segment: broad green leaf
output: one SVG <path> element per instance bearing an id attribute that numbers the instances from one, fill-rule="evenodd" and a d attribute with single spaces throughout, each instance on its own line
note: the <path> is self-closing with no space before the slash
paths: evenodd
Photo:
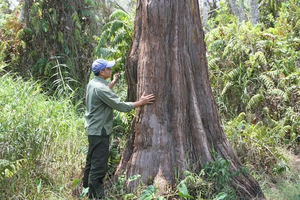
<path id="1" fill-rule="evenodd" d="M 190 196 L 187 188 L 185 184 L 184 183 L 180 183 L 177 187 L 178 191 L 179 189 L 178 195 L 185 198 L 192 198 L 192 199 L 195 197 Z"/>
<path id="2" fill-rule="evenodd" d="M 142 192 L 142 194 L 139 200 L 152 200 L 154 196 L 155 190 L 156 190 L 154 186 L 153 185 L 149 185 L 151 186 L 148 186 L 148 188 Z"/>
<path id="3" fill-rule="evenodd" d="M 221 200 L 226 199 L 224 198 L 228 196 L 227 193 L 222 192 L 218 194 L 217 197 L 214 198 L 214 200 Z"/>
<path id="4" fill-rule="evenodd" d="M 79 179 L 75 179 L 73 182 L 73 186 L 76 187 L 81 180 Z"/>

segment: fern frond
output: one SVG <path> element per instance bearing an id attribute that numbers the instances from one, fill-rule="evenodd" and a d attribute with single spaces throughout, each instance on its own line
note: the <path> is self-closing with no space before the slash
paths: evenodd
<path id="1" fill-rule="evenodd" d="M 276 36 L 270 33 L 263 33 L 262 35 L 267 38 L 273 40 L 275 40 Z"/>
<path id="2" fill-rule="evenodd" d="M 274 70 L 267 72 L 268 76 L 269 74 L 271 78 L 276 79 L 278 78 L 281 73 L 282 75 L 282 70 Z"/>
<path id="3" fill-rule="evenodd" d="M 293 112 L 295 111 L 291 108 L 287 108 L 286 113 L 285 112 L 287 119 L 288 119 L 292 121 L 293 122 L 300 122 L 300 113 Z"/>
<path id="4" fill-rule="evenodd" d="M 286 101 L 290 100 L 289 99 L 287 94 L 283 91 L 277 88 L 269 90 L 268 91 L 269 94 L 281 97 Z"/>
<path id="5" fill-rule="evenodd" d="M 12 163 L 8 160 L 2 159 L 0 159 L 0 168 L 1 166 L 0 170 L 2 167 L 5 167 L 11 164 Z"/>
<path id="6" fill-rule="evenodd" d="M 218 68 L 217 61 L 220 59 L 216 58 L 212 58 L 214 59 L 210 59 L 208 62 L 208 66 L 210 70 L 211 69 Z"/>
<path id="7" fill-rule="evenodd" d="M 212 42 L 216 39 L 213 38 L 221 38 L 219 28 L 220 30 L 219 26 L 218 28 L 212 29 L 206 37 L 206 42 Z"/>
<path id="8" fill-rule="evenodd" d="M 109 57 L 113 52 L 114 54 L 115 50 L 106 48 L 97 48 L 95 53 L 97 53 L 95 54 L 99 57 L 104 57 L 102 58 Z"/>
<path id="9" fill-rule="evenodd" d="M 81 37 L 80 31 L 78 29 L 74 29 L 74 35 L 76 40 L 80 43 L 82 42 Z"/>
<path id="10" fill-rule="evenodd" d="M 285 88 L 285 91 L 289 94 L 294 93 L 295 94 L 299 94 L 300 96 L 300 88 L 295 85 L 292 85 L 292 86 Z"/>
<path id="11" fill-rule="evenodd" d="M 225 43 L 225 41 L 221 39 L 217 40 L 214 41 L 214 42 L 210 44 L 208 49 L 211 49 L 211 51 L 215 51 L 220 49 L 224 47 Z"/>
<path id="12" fill-rule="evenodd" d="M 267 89 L 270 90 L 274 88 L 274 81 L 273 83 L 272 79 L 265 75 L 261 75 L 260 78 L 265 86 L 266 86 Z"/>
<path id="13" fill-rule="evenodd" d="M 241 70 L 241 68 L 237 68 L 235 69 L 230 72 L 229 71 L 228 78 L 231 80 L 235 80 L 239 77 Z"/>
<path id="14" fill-rule="evenodd" d="M 300 29 L 300 19 L 298 19 L 295 25 L 295 29 L 296 27 L 299 31 Z"/>
<path id="15" fill-rule="evenodd" d="M 282 127 L 283 132 L 289 132 L 292 128 L 292 126 L 288 125 Z"/>
<path id="16" fill-rule="evenodd" d="M 261 50 L 265 48 L 265 47 L 270 45 L 271 41 L 267 40 L 261 40 L 257 42 L 256 47 L 257 49 L 261 49 Z"/>
<path id="17" fill-rule="evenodd" d="M 113 45 L 115 46 L 122 43 L 122 41 L 123 43 L 125 39 L 128 34 L 123 30 L 120 30 L 120 32 L 119 30 L 115 36 L 114 40 L 113 41 Z"/>
<path id="18" fill-rule="evenodd" d="M 114 19 L 123 20 L 127 20 L 129 19 L 129 15 L 125 12 L 121 10 L 117 10 L 115 11 L 111 14 L 109 18 L 111 19 L 109 20 L 116 20 Z"/>
<path id="19" fill-rule="evenodd" d="M 113 22 L 113 21 L 106 23 L 102 28 L 102 32 L 107 31 L 105 30 L 110 30 L 111 26 Z"/>
<path id="20" fill-rule="evenodd" d="M 122 21 L 118 20 L 116 20 L 112 21 L 112 22 L 110 30 L 110 35 L 116 36 L 115 35 L 115 34 L 118 30 L 124 26 L 124 23 Z"/>
<path id="21" fill-rule="evenodd" d="M 259 61 L 259 63 L 261 63 L 265 65 L 267 65 L 267 60 L 263 52 L 261 51 L 259 51 L 255 53 L 253 59 Z"/>
<path id="22" fill-rule="evenodd" d="M 228 81 L 230 82 L 227 82 L 221 93 L 222 97 L 234 84 L 235 83 Z"/>
<path id="23" fill-rule="evenodd" d="M 229 41 L 226 47 L 225 48 L 222 56 L 225 57 L 229 54 L 229 50 L 232 49 L 233 45 L 234 47 L 235 41 L 234 43 L 235 39 L 233 36 Z"/>
<path id="24" fill-rule="evenodd" d="M 274 127 L 278 126 L 278 122 L 269 117 L 266 117 L 263 121 L 265 122 L 263 123 L 270 127 L 274 128 Z"/>
<path id="25" fill-rule="evenodd" d="M 72 14 L 72 19 L 78 29 L 81 30 L 81 26 L 78 14 L 79 13 L 75 12 Z"/>
<path id="26" fill-rule="evenodd" d="M 246 108 L 250 110 L 251 110 L 256 107 L 257 107 L 261 104 L 264 99 L 264 98 L 261 94 L 257 94 L 253 96 L 252 96 L 248 103 Z"/>
<path id="27" fill-rule="evenodd" d="M 103 47 L 106 43 L 108 39 L 109 34 L 109 30 L 105 30 L 104 33 L 103 31 L 100 37 L 100 40 L 98 44 L 98 47 Z"/>
<path id="28" fill-rule="evenodd" d="M 94 14 L 90 11 L 92 10 L 81 10 L 82 16 L 89 17 L 89 18 L 93 18 L 94 16 Z"/>
<path id="29" fill-rule="evenodd" d="M 120 158 L 118 150 L 118 144 L 117 139 L 115 139 L 111 141 L 109 151 L 109 158 L 108 165 L 110 170 L 108 172 L 109 174 L 113 174 L 120 160 Z"/>
<path id="30" fill-rule="evenodd" d="M 61 43 L 65 42 L 64 41 L 63 33 L 60 31 L 57 33 L 58 39 L 58 41 Z"/>

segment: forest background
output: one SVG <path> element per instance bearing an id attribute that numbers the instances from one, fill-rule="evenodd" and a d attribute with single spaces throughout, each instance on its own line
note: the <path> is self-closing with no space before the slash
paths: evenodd
<path id="1" fill-rule="evenodd" d="M 0 4 L 0 64 L 0 199 L 75 199 L 79 197 L 83 199 L 86 191 L 79 187 L 87 151 L 87 141 L 84 129 L 84 97 L 86 84 L 92 77 L 90 66 L 93 60 L 99 57 L 118 60 L 113 72 L 121 71 L 121 77 L 113 90 L 125 100 L 127 96 L 127 86 L 124 72 L 127 54 L 132 40 L 135 1 L 122 4 L 116 1 L 72 0 L 59 1 L 55 0 L 30 0 L 22 1 L 15 7 L 10 7 L 12 2 L 4 0 Z M 227 2 L 211 1 L 202 1 L 200 9 L 205 32 L 205 38 L 210 81 L 224 126 L 228 138 L 246 169 L 259 183 L 268 199 L 300 199 L 300 125 L 299 77 L 300 69 L 300 2 L 295 0 L 281 1 L 277 0 L 251 1 L 232 1 Z M 134 113 L 120 113 L 115 110 L 114 130 L 111 140 L 109 167 L 109 173 L 106 179 L 107 199 L 235 199 L 230 183 L 230 174 L 228 161 L 220 158 L 206 165 L 200 173 L 186 172 L 186 178 L 178 181 L 177 187 L 163 195 L 156 193 L 156 188 L 150 183 L 146 185 L 142 184 L 132 193 L 126 192 L 124 185 L 125 180 L 122 176 L 116 181 L 111 180 L 120 158 Z M 129 180 L 140 179 L 138 174 Z"/>

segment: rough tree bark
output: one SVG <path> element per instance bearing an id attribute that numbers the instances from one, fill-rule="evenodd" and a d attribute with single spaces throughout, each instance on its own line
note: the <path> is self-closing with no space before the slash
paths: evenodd
<path id="1" fill-rule="evenodd" d="M 212 153 L 213 149 L 221 156 L 231 162 L 231 171 L 236 171 L 242 166 L 232 147 L 229 143 L 223 129 L 215 100 L 209 82 L 204 35 L 200 19 L 198 0 L 137 0 L 137 6 L 133 42 L 129 53 L 126 70 L 130 92 L 130 100 L 134 100 L 144 92 L 155 94 L 156 100 L 154 104 L 142 107 L 136 111 L 136 116 L 133 122 L 127 145 L 117 170 L 116 174 L 126 173 L 127 178 L 137 174 L 141 174 L 143 183 L 151 182 L 163 191 L 168 184 L 172 186 L 175 182 L 175 169 L 179 170 L 181 175 L 192 165 L 199 170 L 206 162 L 214 160 Z M 237 190 L 240 196 L 247 199 L 254 198 L 265 198 L 258 184 L 251 176 L 242 174 L 232 179 L 232 184 Z M 132 189 L 136 186 L 136 182 L 129 182 L 128 187 Z"/>

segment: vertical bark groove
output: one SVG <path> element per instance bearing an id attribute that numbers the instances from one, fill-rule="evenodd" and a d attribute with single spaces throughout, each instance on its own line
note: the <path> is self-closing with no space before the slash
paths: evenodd
<path id="1" fill-rule="evenodd" d="M 136 111 L 136 118 L 132 125 L 127 147 L 123 155 L 116 174 L 121 174 L 124 170 L 127 178 L 137 174 L 141 174 L 143 183 L 152 183 L 163 191 L 169 185 L 175 184 L 175 169 L 179 170 L 181 178 L 184 171 L 193 167 L 198 171 L 206 162 L 214 160 L 212 153 L 213 150 L 223 157 L 231 162 L 231 171 L 236 171 L 242 166 L 233 149 L 226 138 L 218 111 L 209 82 L 204 35 L 200 19 L 198 0 L 156 0 L 138 0 L 137 5 L 133 43 L 129 52 L 126 70 L 129 87 L 129 99 L 134 100 L 144 92 L 154 94 L 156 98 L 155 104 L 142 107 Z M 257 197 L 264 198 L 258 183 L 249 175 L 241 175 L 233 178 L 232 183 L 237 189 L 240 196 L 249 199 Z M 129 182 L 128 187 L 132 189 L 137 186 L 138 182 Z"/>

